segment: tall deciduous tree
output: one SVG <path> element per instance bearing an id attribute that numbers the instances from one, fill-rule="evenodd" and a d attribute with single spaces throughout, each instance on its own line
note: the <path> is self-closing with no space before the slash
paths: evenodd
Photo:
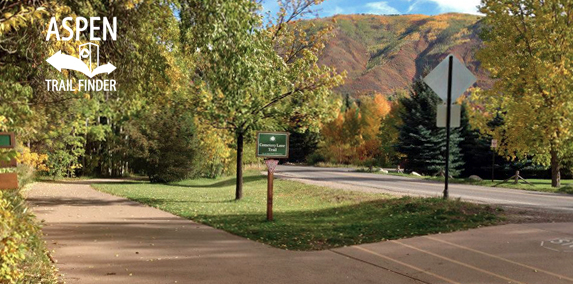
<path id="1" fill-rule="evenodd" d="M 381 166 L 386 167 L 394 166 L 398 164 L 400 160 L 400 154 L 395 147 L 398 142 L 399 134 L 399 127 L 402 123 L 401 118 L 400 120 L 401 106 L 398 99 L 391 103 L 391 110 L 381 121 L 378 135 L 378 139 L 380 146 L 378 160 Z M 399 97 L 403 97 L 401 94 Z"/>
<path id="2" fill-rule="evenodd" d="M 166 95 L 180 89 L 182 79 L 175 65 L 177 55 L 179 38 L 178 22 L 172 10 L 177 1 L 88 0 L 84 1 L 64 0 L 9 0 L 0 2 L 0 120 L 5 117 L 4 129 L 16 132 L 20 141 L 28 145 L 36 152 L 49 154 L 48 164 L 52 174 L 73 174 L 81 168 L 88 170 L 87 163 L 102 170 L 87 172 L 93 174 L 123 173 L 126 164 L 125 153 L 120 151 L 118 146 L 127 140 L 121 125 L 136 111 L 149 105 L 152 98 L 160 97 L 165 100 L 152 105 L 167 108 Z M 117 92 L 105 92 L 101 91 L 81 92 L 47 90 L 45 79 L 66 79 L 75 81 L 87 78 L 78 72 L 67 70 L 60 72 L 47 63 L 46 59 L 58 51 L 74 56 L 78 56 L 78 45 L 86 42 L 89 38 L 89 31 L 84 31 L 78 40 L 58 41 L 53 37 L 46 42 L 46 34 L 50 18 L 54 16 L 59 24 L 63 18 L 79 16 L 118 17 L 118 37 L 116 41 L 98 41 L 100 62 L 110 62 L 119 68 L 110 74 L 98 77 L 117 80 Z M 60 34 L 68 34 L 66 30 L 59 26 Z"/>
<path id="3" fill-rule="evenodd" d="M 473 97 L 486 110 L 481 112 L 488 114 L 480 124 L 480 129 L 487 130 L 485 123 L 497 114 L 502 117 L 505 123 L 496 131 L 489 133 L 502 142 L 498 151 L 507 152 L 512 158 L 523 159 L 532 154 L 536 163 L 552 166 L 552 186 L 556 187 L 560 186 L 560 167 L 562 158 L 570 151 L 573 134 L 573 121 L 571 117 L 573 109 L 573 81 L 571 77 L 573 70 L 573 2 L 568 0 L 482 0 L 481 12 L 485 14 L 483 35 L 484 47 L 477 55 L 483 66 L 496 81 L 492 89 L 478 93 Z"/>
<path id="4" fill-rule="evenodd" d="M 236 199 L 241 199 L 243 192 L 242 157 L 245 138 L 253 130 L 272 127 L 294 115 L 304 118 L 305 122 L 311 124 L 319 122 L 321 117 L 329 114 L 328 99 L 331 88 L 339 84 L 342 78 L 333 69 L 317 66 L 318 53 L 323 49 L 328 30 L 319 30 L 312 33 L 305 32 L 305 22 L 294 22 L 298 18 L 307 13 L 309 8 L 322 1 L 303 0 L 280 1 L 281 8 L 275 22 L 265 26 L 259 11 L 261 6 L 257 1 L 247 0 L 186 0 L 181 2 L 181 24 L 188 54 L 197 60 L 196 85 L 200 92 L 197 102 L 197 109 L 201 115 L 204 123 L 210 123 L 214 127 L 226 130 L 234 134 L 237 159 Z"/>

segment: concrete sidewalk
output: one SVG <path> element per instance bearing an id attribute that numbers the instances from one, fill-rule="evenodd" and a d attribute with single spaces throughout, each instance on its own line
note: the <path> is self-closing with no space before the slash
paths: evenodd
<path id="1" fill-rule="evenodd" d="M 91 181 L 75 183 L 37 183 L 27 195 L 38 217 L 46 222 L 44 230 L 49 248 L 55 250 L 54 257 L 67 283 L 387 283 L 573 283 L 573 248 L 569 249 L 568 240 L 573 241 L 573 223 L 499 226 L 462 232 L 356 246 L 317 252 L 299 252 L 280 250 L 193 222 L 135 202 L 96 191 L 88 183 L 105 181 Z"/>

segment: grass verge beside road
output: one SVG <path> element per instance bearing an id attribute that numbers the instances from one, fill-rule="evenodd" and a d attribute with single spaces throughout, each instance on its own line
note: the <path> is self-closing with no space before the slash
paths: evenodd
<path id="1" fill-rule="evenodd" d="M 170 185 L 152 184 L 144 182 L 128 182 L 120 184 L 93 184 L 96 189 L 112 194 L 125 197 L 222 230 L 279 248 L 294 250 L 317 250 L 343 246 L 443 232 L 447 232 L 495 224 L 502 219 L 501 211 L 491 207 L 457 201 L 446 201 L 435 198 L 393 198 L 387 195 L 353 192 L 331 189 L 285 180 L 275 180 L 274 222 L 266 222 L 266 177 L 255 171 L 248 171 L 245 176 L 244 197 L 241 201 L 234 201 L 234 189 L 235 181 L 234 177 L 189 180 Z"/>
<path id="2" fill-rule="evenodd" d="M 522 181 L 519 182 L 519 184 L 515 184 L 513 179 L 502 184 L 503 180 L 494 180 L 494 182 L 485 179 L 481 181 L 472 180 L 467 178 L 454 178 L 450 180 L 451 183 L 475 185 L 481 186 L 496 187 L 517 189 L 534 191 L 556 193 L 573 194 L 573 180 L 561 180 L 561 187 L 555 188 L 551 186 L 551 179 L 526 179 L 531 185 L 527 184 Z M 398 173 L 391 173 L 375 172 L 377 173 L 387 175 L 401 176 L 405 177 L 422 179 L 434 181 L 444 181 L 444 177 L 420 176 L 416 176 L 408 174 Z M 367 171 L 359 169 L 357 172 L 367 172 Z"/>
<path id="3" fill-rule="evenodd" d="M 561 187 L 555 188 L 551 186 L 551 180 L 547 179 L 526 179 L 526 181 L 533 185 L 525 184 L 521 180 L 519 184 L 515 184 L 513 180 L 503 183 L 502 184 L 503 180 L 494 180 L 494 183 L 490 180 L 474 181 L 473 180 L 456 178 L 452 181 L 456 183 L 478 185 L 482 186 L 497 187 L 518 189 L 534 191 L 557 193 L 573 194 L 573 182 L 568 180 L 567 181 L 563 180 Z M 435 180 L 443 181 L 443 178 L 431 178 Z"/>

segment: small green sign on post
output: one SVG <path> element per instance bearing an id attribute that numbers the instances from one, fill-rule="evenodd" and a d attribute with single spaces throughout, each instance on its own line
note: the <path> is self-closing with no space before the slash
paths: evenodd
<path id="1" fill-rule="evenodd" d="M 8 132 L 0 132 L 0 148 L 14 148 L 15 146 L 15 142 L 14 133 Z"/>
<path id="2" fill-rule="evenodd" d="M 13 172 L 7 173 L 0 173 L 0 190 L 14 189 L 18 189 L 18 178 L 17 173 Z M 15 148 L 15 138 L 14 133 L 10 132 L 0 132 L 0 148 Z M 17 166 L 17 162 L 16 159 L 12 159 L 9 161 L 0 161 L 0 168 L 13 167 Z"/>
<path id="3" fill-rule="evenodd" d="M 283 132 L 257 132 L 257 149 L 256 156 L 266 158 L 288 158 L 289 154 L 289 133 Z"/>
<path id="4" fill-rule="evenodd" d="M 267 187 L 267 221 L 273 221 L 273 188 L 274 172 L 279 162 L 276 158 L 288 158 L 289 154 L 289 133 L 283 132 L 258 132 L 256 141 L 257 145 L 256 156 L 266 158 L 265 162 L 268 170 L 267 179 L 268 182 Z"/>

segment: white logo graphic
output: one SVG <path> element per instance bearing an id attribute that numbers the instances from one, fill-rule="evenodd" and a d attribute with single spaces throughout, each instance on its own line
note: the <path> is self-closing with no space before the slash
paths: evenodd
<path id="1" fill-rule="evenodd" d="M 273 136 L 269 139 L 273 142 L 276 140 L 275 136 Z"/>
<path id="2" fill-rule="evenodd" d="M 80 52 L 80 59 L 69 55 L 63 54 L 59 51 L 46 60 L 50 64 L 61 72 L 61 69 L 66 69 L 78 71 L 91 78 L 102 73 L 107 73 L 109 74 L 117 68 L 110 63 L 100 66 L 99 65 L 99 45 L 91 43 L 87 43 L 79 46 Z M 92 54 L 95 53 L 96 68 L 92 71 Z M 89 66 L 81 60 L 86 58 L 89 62 Z"/>

